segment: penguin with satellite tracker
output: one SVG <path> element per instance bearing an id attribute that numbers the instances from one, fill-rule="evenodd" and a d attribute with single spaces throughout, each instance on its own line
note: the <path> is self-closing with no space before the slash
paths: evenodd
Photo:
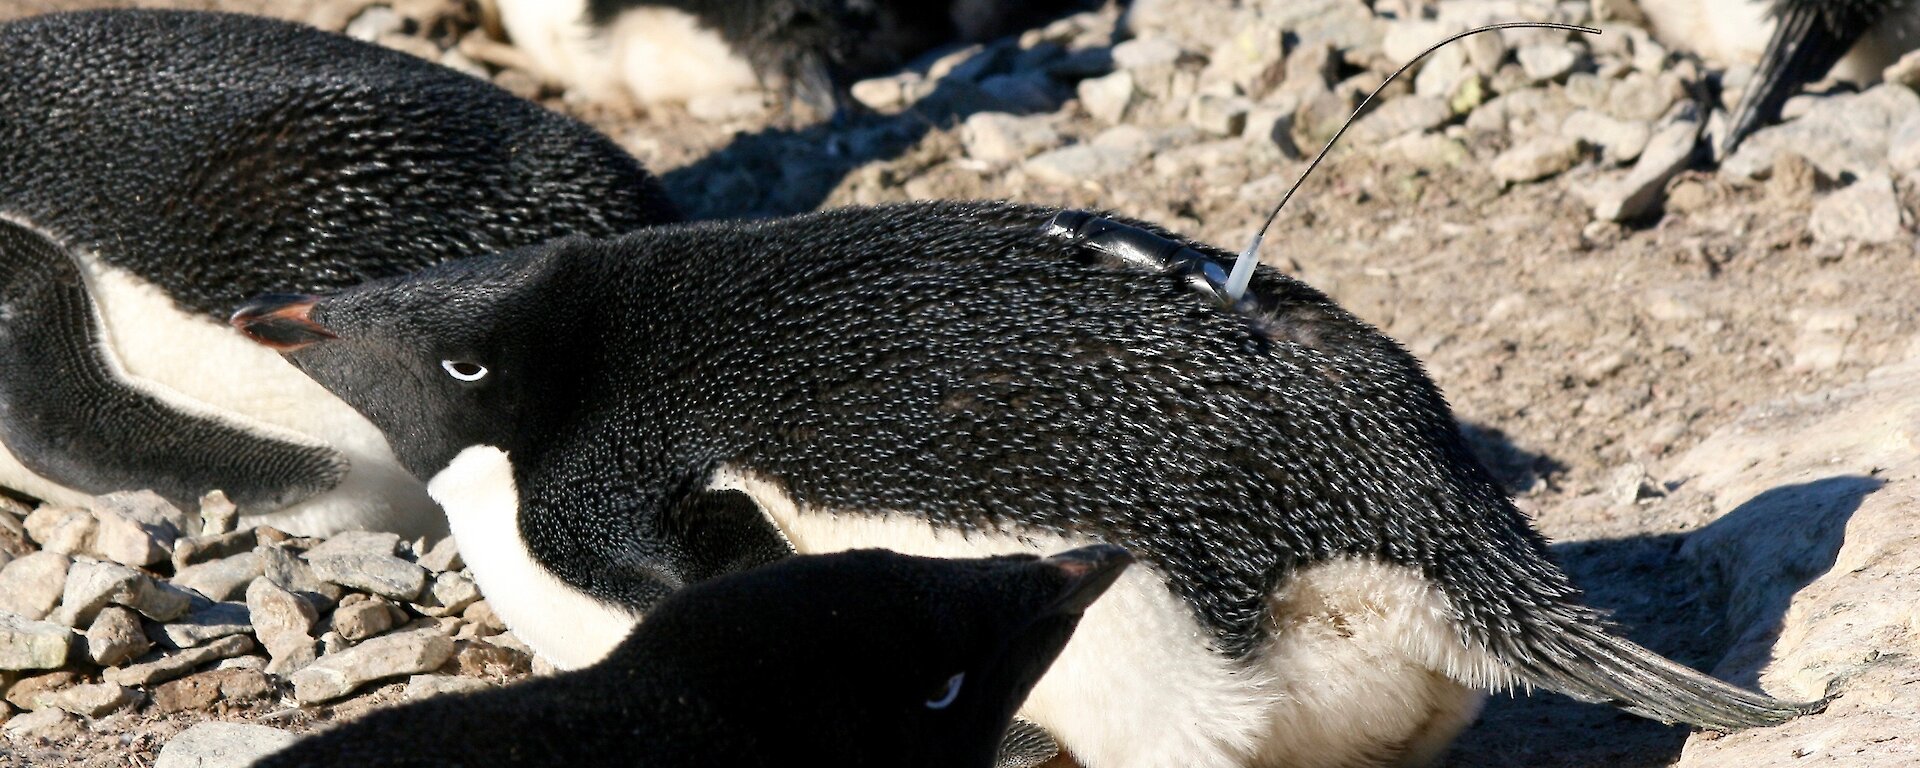
<path id="1" fill-rule="evenodd" d="M 568 768 L 591 766 L 786 766 L 987 768 L 1017 706 L 1068 640 L 1081 616 L 1131 561 L 1124 549 L 1101 544 L 1038 558 L 1028 555 L 972 560 L 931 559 L 873 550 L 798 557 L 691 586 L 662 601 L 607 658 L 588 668 L 482 692 L 442 696 L 385 710 L 305 739 L 255 764 L 256 768 L 481 765 Z"/>
<path id="2" fill-rule="evenodd" d="M 446 527 L 420 482 L 398 465 L 381 432 L 346 404 L 222 322 L 235 304 L 264 290 L 325 291 L 466 256 L 528 245 L 564 234 L 610 234 L 680 218 L 655 181 L 634 159 L 591 129 L 476 79 L 412 56 L 295 24 L 231 14 L 120 10 L 54 14 L 0 24 L 0 297 L 0 486 L 52 501 L 75 504 L 89 494 L 150 487 L 180 505 L 220 488 L 240 507 L 244 520 L 309 534 L 365 526 L 418 534 Z"/>
<path id="3" fill-rule="evenodd" d="M 681 102 L 700 96 L 751 91 L 768 86 L 823 116 L 833 115 L 844 102 L 841 95 L 856 79 L 900 66 L 919 54 L 949 42 L 990 40 L 1091 4 L 1088 0 L 611 0 L 482 0 L 483 9 L 545 74 L 598 99 L 627 95 L 640 103 Z"/>
<path id="4" fill-rule="evenodd" d="M 1778 723 L 1821 706 L 1780 702 L 1709 678 L 1611 633 L 1551 559 L 1543 539 L 1469 451 L 1440 392 L 1402 348 L 1310 287 L 1268 268 L 1251 271 L 1245 294 L 1227 290 L 1230 255 L 1143 224 L 1086 213 L 978 201 L 845 208 L 775 220 L 671 225 L 608 239 L 572 239 L 317 296 L 265 296 L 232 318 L 385 429 L 397 454 L 442 505 L 478 584 L 513 632 L 563 668 L 602 660 L 651 604 L 716 567 L 739 568 L 789 548 L 805 553 L 872 547 L 949 558 L 1052 550 L 1102 541 L 1125 546 L 1138 560 L 1086 620 L 1021 710 L 1086 766 L 1418 765 L 1434 759 L 1475 716 L 1487 689 L 1539 687 L 1668 722 L 1725 730 Z M 730 519 L 725 536 L 702 535 L 689 520 Z"/>
<path id="5" fill-rule="evenodd" d="M 1681 0 L 1670 2 L 1642 2 L 1642 8 L 1655 30 L 1667 41 L 1723 63 L 1755 63 L 1756 69 L 1732 115 L 1728 132 L 1722 140 L 1722 154 L 1731 154 L 1751 132 L 1780 119 L 1783 105 L 1803 87 L 1831 75 L 1859 83 L 1878 82 L 1882 71 L 1905 53 L 1920 46 L 1920 4 L 1912 0 Z"/>

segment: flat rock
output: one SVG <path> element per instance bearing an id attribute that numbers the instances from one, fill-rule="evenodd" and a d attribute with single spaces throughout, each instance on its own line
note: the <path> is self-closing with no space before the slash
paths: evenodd
<path id="1" fill-rule="evenodd" d="M 223 637 L 201 646 L 186 649 L 150 662 L 105 670 L 102 675 L 106 680 L 126 685 L 143 686 L 178 678 L 207 663 L 244 654 L 254 649 L 255 643 L 253 637 L 243 634 Z"/>
<path id="2" fill-rule="evenodd" d="M 1245 97 L 1210 94 L 1201 94 L 1191 102 L 1188 114 L 1188 121 L 1201 131 L 1217 136 L 1239 136 L 1245 129 L 1249 113 L 1253 103 Z"/>
<path id="3" fill-rule="evenodd" d="M 256 636 L 274 660 L 270 670 L 278 674 L 286 674 L 305 666 L 317 658 L 315 640 L 310 633 L 318 615 L 315 607 L 302 598 L 262 577 L 254 581 L 246 591 L 247 606 Z"/>
<path id="4" fill-rule="evenodd" d="M 468 606 L 479 600 L 481 595 L 476 584 L 463 573 L 449 572 L 438 575 L 423 597 L 423 602 L 417 606 L 425 616 L 439 617 L 459 614 Z"/>
<path id="5" fill-rule="evenodd" d="M 1492 161 L 1491 170 L 1495 178 L 1507 183 L 1522 183 L 1535 181 L 1553 176 L 1565 171 L 1578 163 L 1583 153 L 1581 141 L 1561 136 L 1549 136 L 1528 140 L 1503 152 Z"/>
<path id="6" fill-rule="evenodd" d="M 156 686 L 152 691 L 153 706 L 160 714 L 211 709 L 220 702 L 235 703 L 269 699 L 274 693 L 272 683 L 262 671 L 248 669 L 215 669 L 197 673 Z"/>
<path id="7" fill-rule="evenodd" d="M 344 601 L 333 613 L 329 620 L 332 630 L 344 639 L 356 642 L 386 631 L 396 625 L 399 620 L 395 606 L 378 597 L 372 599 L 348 602 Z"/>
<path id="8" fill-rule="evenodd" d="M 342 652 L 325 656 L 292 675 L 296 699 L 304 704 L 330 701 L 346 695 L 362 684 L 388 678 L 425 672 L 438 668 L 454 653 L 454 642 L 436 629 L 425 629 L 373 638 Z"/>
<path id="9" fill-rule="evenodd" d="M 244 768 L 260 758 L 291 745 L 298 737 L 294 734 L 280 729 L 250 724 L 210 722 L 197 724 L 179 733 L 164 746 L 154 764 L 154 768 Z"/>
<path id="10" fill-rule="evenodd" d="M 35 710 L 51 708 L 90 718 L 97 718 L 130 707 L 139 701 L 142 696 L 138 692 L 117 683 L 108 682 L 75 685 L 58 691 L 38 695 Z"/>
<path id="11" fill-rule="evenodd" d="M 238 519 L 238 507 L 220 490 L 214 490 L 203 495 L 199 501 L 199 517 L 201 525 L 198 535 L 204 537 L 217 536 L 235 531 Z"/>
<path id="12" fill-rule="evenodd" d="M 223 601 L 232 599 L 242 593 L 253 580 L 264 575 L 265 565 L 262 555 L 253 551 L 244 551 L 237 554 L 187 567 L 177 572 L 170 581 L 176 586 L 195 591 L 213 601 Z"/>
<path id="13" fill-rule="evenodd" d="M 1622 164 L 1633 161 L 1642 154 L 1652 137 L 1651 127 L 1645 122 L 1621 120 L 1599 111 L 1582 109 L 1568 116 L 1561 126 L 1561 134 L 1601 148 L 1603 160 L 1611 164 Z"/>
<path id="14" fill-rule="evenodd" d="M 70 567 L 58 619 L 68 626 L 86 626 L 100 610 L 111 603 L 131 608 L 156 621 L 171 621 L 187 613 L 192 604 L 191 594 L 164 582 L 157 582 L 139 571 L 117 563 L 77 561 Z"/>
<path id="15" fill-rule="evenodd" d="M 84 733 L 84 725 L 80 719 L 69 713 L 56 709 L 49 708 L 20 715 L 6 721 L 4 731 L 9 738 L 14 740 L 31 739 L 54 742 L 76 739 Z"/>
<path id="16" fill-rule="evenodd" d="M 315 577 L 330 583 L 395 599 L 410 602 L 416 599 L 427 584 L 427 571 L 415 564 L 391 555 L 357 551 L 316 554 L 309 552 L 306 559 Z"/>
<path id="17" fill-rule="evenodd" d="M 235 602 L 210 602 L 199 606 L 184 617 L 165 623 L 162 628 L 164 640 L 171 648 L 190 648 L 218 638 L 254 631 L 247 604 Z"/>
<path id="18" fill-rule="evenodd" d="M 315 575 L 308 563 L 289 550 L 280 546 L 264 545 L 255 550 L 261 559 L 265 576 L 281 587 L 293 592 L 312 595 L 322 599 L 329 605 L 343 597 L 344 591 L 340 586 L 324 581 Z"/>
<path id="19" fill-rule="evenodd" d="M 961 127 L 961 141 L 968 156 L 995 165 L 1017 162 L 1060 143 L 1062 137 L 1048 122 L 1049 118 L 1043 115 L 1026 117 L 996 112 L 985 112 L 970 116 Z"/>
<path id="20" fill-rule="evenodd" d="M 1896 127 L 1889 142 L 1888 164 L 1893 172 L 1899 174 L 1911 174 L 1920 170 L 1920 113 L 1907 118 Z"/>
<path id="21" fill-rule="evenodd" d="M 24 527 L 30 537 L 44 550 L 68 555 L 90 552 L 98 522 L 88 510 L 49 504 L 43 504 L 32 512 L 24 521 Z"/>
<path id="22" fill-rule="evenodd" d="M 1134 167 L 1142 157 L 1140 153 L 1119 148 L 1098 146 L 1091 144 L 1076 144 L 1045 152 L 1029 159 L 1022 166 L 1026 173 L 1037 181 L 1058 186 L 1077 186 L 1083 183 L 1122 173 Z"/>
<path id="23" fill-rule="evenodd" d="M 71 561 L 68 556 L 56 552 L 41 551 L 31 553 L 13 560 L 0 569 L 0 611 L 6 611 L 36 620 L 45 618 L 59 602 L 64 590 Z"/>
<path id="24" fill-rule="evenodd" d="M 8 612 L 0 612 L 0 670 L 58 669 L 66 663 L 73 641 L 73 634 L 68 628 L 55 623 L 33 620 Z"/>
<path id="25" fill-rule="evenodd" d="M 1829 194 L 1816 203 L 1809 221 L 1810 230 L 1818 242 L 1839 242 L 1854 241 L 1874 243 L 1900 242 L 1909 237 L 1902 223 L 1903 211 L 1891 180 L 1885 173 L 1876 173 L 1859 179 L 1845 188 Z"/>
<path id="26" fill-rule="evenodd" d="M 1379 144 L 1408 133 L 1429 131 L 1446 123 L 1454 116 L 1445 99 L 1423 96 L 1409 96 L 1390 100 L 1374 109 L 1353 125 L 1348 138 L 1359 144 Z"/>
<path id="27" fill-rule="evenodd" d="M 1521 47 L 1515 55 L 1528 79 L 1536 83 L 1558 80 L 1570 74 L 1578 60 L 1578 54 L 1565 43 L 1538 43 Z"/>
<path id="28" fill-rule="evenodd" d="M 171 504 L 151 491 L 110 493 L 90 500 L 90 509 L 97 522 L 92 551 L 109 560 L 131 566 L 148 566 L 171 559 L 174 542 L 188 525 L 187 516 Z"/>
<path id="29" fill-rule="evenodd" d="M 100 610 L 86 632 L 87 653 L 90 660 L 103 667 L 115 666 L 144 654 L 152 647 L 152 643 L 145 633 L 139 616 L 130 609 L 118 606 L 110 606 Z"/>
<path id="30" fill-rule="evenodd" d="M 308 550 L 306 554 L 309 559 L 336 555 L 365 554 L 387 556 L 394 555 L 400 551 L 401 539 L 399 535 L 388 532 L 364 531 L 344 531 L 329 538 Z"/>
<path id="31" fill-rule="evenodd" d="M 229 557 L 251 551 L 257 545 L 258 537 L 254 529 L 182 538 L 174 542 L 173 565 L 177 573 L 197 564 Z"/>
<path id="32" fill-rule="evenodd" d="M 1777 726 L 1706 738 L 1697 734 L 1688 739 L 1677 764 L 1685 768 L 1720 766 L 1763 768 L 1828 764 L 1860 768 L 1890 768 L 1914 765 L 1913 725 L 1920 717 L 1920 659 L 1909 651 L 1920 641 L 1920 608 L 1912 598 L 1920 588 L 1920 359 L 1871 371 L 1862 382 L 1755 407 L 1702 441 L 1676 463 L 1674 475 L 1691 478 L 1686 486 L 1709 495 L 1723 516 L 1689 536 L 1680 553 L 1695 563 L 1718 592 L 1702 598 L 1727 607 L 1724 624 L 1736 643 L 1712 673 L 1726 679 L 1753 681 L 1776 695 L 1804 701 L 1839 692 L 1826 711 Z"/>
<path id="33" fill-rule="evenodd" d="M 1587 187 L 1585 193 L 1597 219 L 1604 221 L 1625 221 L 1644 215 L 1660 204 L 1667 182 L 1689 165 L 1699 143 L 1700 131 L 1697 122 L 1677 121 L 1662 129 L 1651 138 L 1635 166 L 1623 177 Z"/>
<path id="34" fill-rule="evenodd" d="M 1140 96 L 1132 73 L 1124 70 L 1106 75 L 1082 80 L 1076 86 L 1076 93 L 1083 107 L 1091 116 L 1105 124 L 1119 124 L 1126 120 Z"/>
<path id="35" fill-rule="evenodd" d="M 1920 112 L 1920 96 L 1902 85 L 1881 85 L 1861 93 L 1818 97 L 1816 106 L 1802 118 L 1763 128 L 1748 136 L 1737 151 L 1723 161 L 1720 171 L 1742 178 L 1762 178 L 1774 167 L 1777 155 L 1786 151 L 1803 156 L 1828 178 L 1861 177 L 1884 171 L 1894 130 Z"/>
<path id="36" fill-rule="evenodd" d="M 419 565 L 434 573 L 465 569 L 465 564 L 460 555 L 457 542 L 451 535 L 442 538 L 428 549 L 417 561 Z"/>
<path id="37" fill-rule="evenodd" d="M 447 675 L 414 675 L 409 680 L 403 694 L 404 699 L 413 700 L 451 693 L 463 693 L 488 689 L 495 686 L 485 681 L 474 677 Z"/>
<path id="38" fill-rule="evenodd" d="M 41 697 L 80 683 L 82 679 L 79 674 L 71 670 L 61 670 L 20 678 L 7 687 L 4 700 L 13 706 L 23 710 L 31 711 L 39 708 L 38 702 Z"/>

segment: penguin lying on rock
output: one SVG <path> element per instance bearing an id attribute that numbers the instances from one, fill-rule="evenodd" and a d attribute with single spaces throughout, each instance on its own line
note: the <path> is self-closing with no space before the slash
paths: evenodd
<path id="1" fill-rule="evenodd" d="M 1780 119 L 1783 105 L 1803 87 L 1832 75 L 1858 83 L 1878 82 L 1884 69 L 1920 43 L 1920 2 L 1911 0 L 1649 0 L 1641 3 L 1650 22 L 1665 40 L 1724 63 L 1754 63 L 1757 68 L 1732 116 L 1727 136 L 1722 140 L 1723 153 L 1731 153 L 1749 133 Z"/>
<path id="2" fill-rule="evenodd" d="M 484 593 L 516 634 L 563 667 L 601 660 L 649 606 L 714 563 L 746 563 L 787 546 L 805 553 L 871 547 L 944 557 L 1047 551 L 1093 542 L 1119 543 L 1140 559 L 1086 621 L 1022 710 L 1086 766 L 1415 765 L 1434 758 L 1475 716 L 1487 690 L 1533 685 L 1666 721 L 1724 730 L 1777 723 L 1820 707 L 1779 701 L 1717 682 L 1610 633 L 1550 559 L 1544 541 L 1470 453 L 1441 395 L 1409 353 L 1313 289 L 1268 268 L 1254 274 L 1251 293 L 1232 308 L 1212 297 L 1229 255 L 1140 224 L 1008 204 L 937 202 L 828 211 L 778 220 L 669 226 L 604 240 L 572 239 L 497 258 L 469 260 L 324 296 L 264 297 L 233 318 L 386 430 L 402 462 L 429 482 Z M 724 537 L 685 533 L 717 510 L 733 521 Z"/>
<path id="3" fill-rule="evenodd" d="M 1083 613 L 1131 561 L 1123 548 L 1102 545 L 1072 550 L 1041 559 L 1024 555 L 975 560 L 925 559 L 876 550 L 798 557 L 694 585 L 661 602 L 606 659 L 586 669 L 479 693 L 448 695 L 373 714 L 298 742 L 256 763 L 255 768 L 378 766 L 739 766 L 987 768 L 1015 710 L 1072 634 Z"/>
<path id="4" fill-rule="evenodd" d="M 652 177 L 617 146 L 588 128 L 476 79 L 401 53 L 289 23 L 240 15 L 145 11 L 106 11 L 49 15 L 0 25 L 0 291 L 0 486 L 61 503 L 115 490 L 153 488 L 179 505 L 221 488 L 253 522 L 307 534 L 371 526 L 413 534 L 445 528 L 420 482 L 397 464 L 381 432 L 344 403 L 223 323 L 234 305 L 264 290 L 326 291 L 472 254 L 510 249 L 569 233 L 611 234 L 679 218 Z"/>
<path id="5" fill-rule="evenodd" d="M 1081 0 L 633 0 L 481 0 L 486 13 L 496 18 L 514 43 L 547 75 L 598 99 L 626 94 L 640 103 L 682 102 L 703 96 L 750 91 L 769 84 L 824 116 L 835 113 L 841 94 L 854 80 L 902 65 L 920 53 L 951 41 L 987 41 L 1093 3 Z"/>

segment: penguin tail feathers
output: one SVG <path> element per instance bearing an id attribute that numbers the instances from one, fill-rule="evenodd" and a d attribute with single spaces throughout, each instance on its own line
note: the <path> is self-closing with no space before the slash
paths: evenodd
<path id="1" fill-rule="evenodd" d="M 1587 702 L 1613 705 L 1638 715 L 1671 724 L 1683 724 L 1724 732 L 1780 724 L 1799 716 L 1823 711 L 1828 701 L 1788 702 L 1738 687 L 1685 667 L 1630 641 L 1607 632 L 1598 622 L 1576 620 L 1563 623 L 1553 641 L 1538 644 L 1514 665 L 1528 682 Z"/>

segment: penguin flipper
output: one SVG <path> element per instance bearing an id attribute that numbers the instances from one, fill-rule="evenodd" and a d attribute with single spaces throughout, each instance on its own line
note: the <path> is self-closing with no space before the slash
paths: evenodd
<path id="1" fill-rule="evenodd" d="M 1724 155 L 1732 153 L 1746 136 L 1764 125 L 1778 121 L 1785 102 L 1807 84 L 1820 80 L 1854 45 L 1870 25 L 1886 12 L 1887 0 L 1852 0 L 1843 3 L 1826 0 L 1783 0 L 1775 8 L 1776 29 L 1731 119 L 1728 133 L 1722 143 Z"/>
<path id="2" fill-rule="evenodd" d="M 661 513 L 650 541 L 658 548 L 644 554 L 643 559 L 655 561 L 647 571 L 670 574 L 676 588 L 779 560 L 795 553 L 794 548 L 757 503 L 745 492 L 732 489 L 710 489 L 687 495 Z"/>
<path id="3" fill-rule="evenodd" d="M 1667 659 L 1635 643 L 1612 634 L 1596 624 L 1583 621 L 1564 625 L 1557 641 L 1534 650 L 1524 665 L 1532 682 L 1583 701 L 1610 704 L 1633 713 L 1670 724 L 1681 723 L 1726 732 L 1779 724 L 1799 716 L 1824 711 L 1827 701 L 1789 702 L 1737 687 Z"/>
<path id="4" fill-rule="evenodd" d="M 27 469 L 51 481 L 88 494 L 150 488 L 177 504 L 192 503 L 208 490 L 221 489 L 244 512 L 263 512 L 280 508 L 333 488 L 347 471 L 348 460 L 323 445 L 305 444 L 253 433 L 208 414 L 184 412 L 122 379 L 105 353 L 103 335 L 79 265 L 60 244 L 34 229 L 0 218 L 0 441 Z"/>
<path id="5" fill-rule="evenodd" d="M 1056 741 L 1044 730 L 1032 722 L 1015 717 L 999 747 L 996 762 L 997 768 L 1036 768 L 1054 759 L 1062 751 Z"/>

